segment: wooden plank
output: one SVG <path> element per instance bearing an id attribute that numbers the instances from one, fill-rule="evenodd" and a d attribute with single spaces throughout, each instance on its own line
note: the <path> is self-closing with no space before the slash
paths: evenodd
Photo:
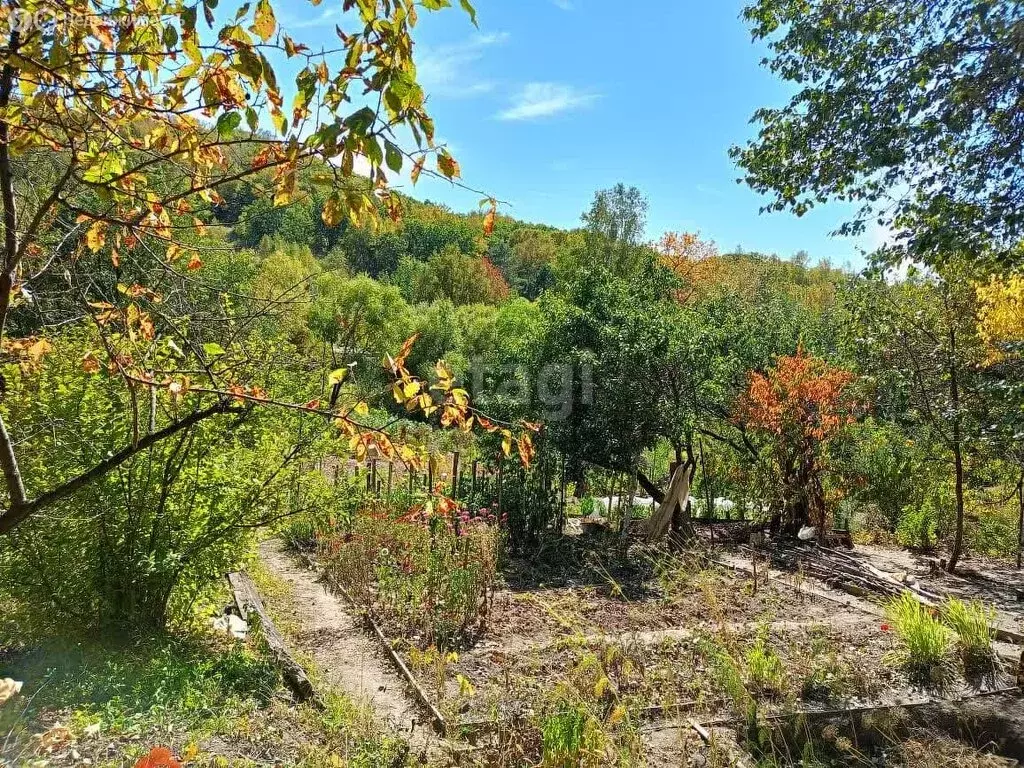
<path id="1" fill-rule="evenodd" d="M 321 709 L 324 705 L 302 666 L 297 663 L 289 651 L 284 638 L 276 627 L 266 611 L 257 589 L 250 576 L 244 572 L 232 572 L 226 576 L 231 587 L 236 605 L 241 615 L 252 625 L 257 617 L 262 636 L 281 671 L 284 683 L 292 692 L 298 702 L 303 703 L 308 702 Z"/>

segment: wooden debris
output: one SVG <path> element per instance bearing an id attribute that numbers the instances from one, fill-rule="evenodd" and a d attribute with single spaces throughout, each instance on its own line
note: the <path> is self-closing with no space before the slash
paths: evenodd
<path id="1" fill-rule="evenodd" d="M 647 540 L 654 541 L 661 539 L 667 534 L 671 525 L 673 514 L 677 504 L 682 504 L 689 494 L 692 477 L 691 464 L 683 463 L 676 468 L 671 478 L 668 490 L 662 502 L 646 523 L 645 532 Z"/>
<path id="2" fill-rule="evenodd" d="M 899 579 L 850 554 L 814 545 L 806 545 L 777 541 L 772 546 L 769 554 L 773 565 L 791 571 L 796 571 L 822 582 L 831 587 L 858 597 L 896 597 L 906 591 L 914 595 L 917 600 L 929 608 L 937 608 L 942 599 L 941 595 L 924 589 L 917 581 L 909 576 Z M 1024 634 L 1002 626 L 994 625 L 991 628 L 994 639 L 1013 644 L 1024 644 Z"/>
<path id="3" fill-rule="evenodd" d="M 252 625 L 254 616 L 258 618 L 261 633 L 281 672 L 284 683 L 292 692 L 298 702 L 303 703 L 308 702 L 321 709 L 325 706 L 316 692 L 303 667 L 295 661 L 288 649 L 284 638 L 276 627 L 266 611 L 257 589 L 250 576 L 244 572 L 233 572 L 226 575 L 234 596 L 235 603 L 241 615 Z"/>

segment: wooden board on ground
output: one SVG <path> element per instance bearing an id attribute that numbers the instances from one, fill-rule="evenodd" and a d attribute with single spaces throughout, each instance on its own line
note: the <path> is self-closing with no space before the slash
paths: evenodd
<path id="1" fill-rule="evenodd" d="M 261 633 L 281 672 L 285 684 L 300 703 L 309 702 L 322 709 L 323 705 L 303 667 L 297 663 L 291 654 L 283 637 L 267 613 L 257 589 L 250 576 L 244 572 L 233 572 L 228 574 L 227 578 L 233 592 L 235 603 L 240 613 L 251 624 L 255 623 L 253 617 L 258 617 Z"/>

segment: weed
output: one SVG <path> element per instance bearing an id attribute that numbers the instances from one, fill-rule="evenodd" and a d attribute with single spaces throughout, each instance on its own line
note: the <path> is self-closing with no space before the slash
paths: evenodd
<path id="1" fill-rule="evenodd" d="M 892 598 L 885 607 L 886 614 L 902 646 L 900 660 L 914 672 L 935 679 L 941 672 L 941 666 L 947 657 L 950 649 L 950 631 L 933 614 L 931 610 L 924 606 L 908 591 L 904 591 L 899 597 Z"/>
<path id="2" fill-rule="evenodd" d="M 995 618 L 995 610 L 975 600 L 965 602 L 951 596 L 945 600 L 939 608 L 942 622 L 957 634 L 960 651 L 965 661 L 977 661 L 992 657 L 991 634 L 990 627 Z"/>
<path id="3" fill-rule="evenodd" d="M 785 687 L 785 671 L 781 660 L 775 652 L 767 645 L 767 630 L 762 630 L 752 646 L 746 651 L 744 658 L 746 669 L 746 677 L 750 688 L 757 694 L 770 697 L 780 696 L 783 692 Z"/>
<path id="4" fill-rule="evenodd" d="M 411 647 L 409 653 L 409 659 L 414 672 L 419 676 L 426 677 L 431 681 L 436 702 L 443 699 L 449 674 L 449 666 L 458 662 L 458 655 L 453 652 L 444 653 L 433 646 L 423 651 Z"/>
<path id="5" fill-rule="evenodd" d="M 365 509 L 353 519 L 351 530 L 321 539 L 321 553 L 328 576 L 399 635 L 416 638 L 418 646 L 445 649 L 460 645 L 485 626 L 489 614 L 497 566 L 499 535 L 493 511 L 485 508 L 473 515 L 448 498 L 440 497 L 406 510 L 381 503 Z"/>
<path id="6" fill-rule="evenodd" d="M 541 765 L 547 768 L 584 768 L 603 764 L 605 754 L 606 738 L 600 724 L 583 704 L 562 701 L 555 710 L 544 717 L 540 726 L 542 750 L 542 758 Z"/>
<path id="7" fill-rule="evenodd" d="M 731 702 L 735 711 L 743 714 L 752 722 L 756 716 L 756 703 L 745 685 L 743 670 L 730 653 L 711 636 L 697 637 L 697 646 L 699 651 L 709 662 L 714 680 L 724 691 Z"/>

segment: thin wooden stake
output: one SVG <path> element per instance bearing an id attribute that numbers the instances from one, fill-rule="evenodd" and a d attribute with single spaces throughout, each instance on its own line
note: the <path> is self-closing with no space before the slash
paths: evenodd
<path id="1" fill-rule="evenodd" d="M 452 497 L 456 499 L 458 495 L 459 477 L 459 462 L 460 456 L 459 452 L 453 452 L 452 469 Z"/>

